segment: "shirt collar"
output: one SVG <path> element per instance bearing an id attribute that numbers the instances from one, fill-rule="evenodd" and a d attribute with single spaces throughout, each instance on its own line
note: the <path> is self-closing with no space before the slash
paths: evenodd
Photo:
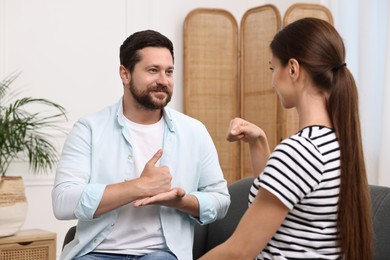
<path id="1" fill-rule="evenodd" d="M 171 112 L 169 108 L 165 107 L 164 109 L 163 107 L 163 116 L 164 120 L 167 125 L 169 130 L 172 132 L 174 132 L 174 126 L 172 117 Z M 117 106 L 117 118 L 119 125 L 123 127 L 125 123 L 124 123 L 123 104 L 123 97 L 118 101 Z"/>

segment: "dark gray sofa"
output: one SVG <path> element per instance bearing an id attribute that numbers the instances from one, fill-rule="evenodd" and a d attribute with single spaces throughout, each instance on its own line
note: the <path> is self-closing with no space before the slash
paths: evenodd
<path id="1" fill-rule="evenodd" d="M 226 240 L 231 235 L 248 206 L 248 195 L 250 186 L 254 180 L 251 176 L 237 181 L 229 186 L 229 191 L 231 195 L 231 205 L 225 218 L 205 226 L 195 225 L 195 234 L 193 251 L 194 259 L 198 258 L 212 248 Z M 374 238 L 374 260 L 390 260 L 390 188 L 381 186 L 370 185 L 371 196 L 373 212 Z"/>
<path id="2" fill-rule="evenodd" d="M 229 186 L 229 191 L 231 195 L 231 205 L 225 218 L 205 226 L 195 225 L 195 233 L 193 251 L 194 259 L 198 258 L 212 248 L 226 240 L 233 232 L 241 217 L 248 207 L 248 194 L 251 183 L 252 184 L 253 178 L 249 177 L 237 181 Z M 374 260 L 390 260 L 390 188 L 381 186 L 370 185 L 373 213 L 374 237 Z M 65 245 L 73 239 L 75 231 L 75 226 L 72 226 L 65 237 L 63 245 Z"/>

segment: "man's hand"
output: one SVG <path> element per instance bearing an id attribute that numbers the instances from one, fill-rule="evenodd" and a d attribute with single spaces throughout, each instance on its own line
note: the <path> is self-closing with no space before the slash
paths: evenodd
<path id="1" fill-rule="evenodd" d="M 160 148 L 146 164 L 139 178 L 142 188 L 145 192 L 145 196 L 153 196 L 160 193 L 167 192 L 171 190 L 171 183 L 172 177 L 169 168 L 166 166 L 156 167 L 155 165 L 161 157 L 163 152 Z"/>
<path id="2" fill-rule="evenodd" d="M 144 169 L 137 181 L 141 184 L 137 185 L 144 191 L 134 202 L 134 207 L 138 207 L 150 205 L 159 205 L 174 208 L 192 215 L 196 217 L 199 216 L 199 204 L 198 200 L 195 196 L 186 194 L 185 190 L 181 188 L 171 188 L 171 183 L 172 177 L 167 166 L 156 167 L 155 165 L 162 155 L 162 150 L 160 149 L 146 164 Z"/>
<path id="3" fill-rule="evenodd" d="M 118 183 L 107 185 L 99 205 L 93 217 L 97 217 L 107 212 L 132 202 L 149 197 L 152 197 L 158 194 L 171 191 L 171 184 L 172 178 L 168 166 L 156 167 L 156 164 L 162 156 L 162 151 L 160 148 L 146 164 L 139 178 L 128 180 Z"/>
<path id="4" fill-rule="evenodd" d="M 170 207 L 177 207 L 180 202 L 181 199 L 185 196 L 186 192 L 181 188 L 175 188 L 167 192 L 160 193 L 154 196 L 141 199 L 138 200 L 134 202 L 134 207 L 138 207 L 143 206 L 150 205 L 154 204 L 167 206 Z"/>

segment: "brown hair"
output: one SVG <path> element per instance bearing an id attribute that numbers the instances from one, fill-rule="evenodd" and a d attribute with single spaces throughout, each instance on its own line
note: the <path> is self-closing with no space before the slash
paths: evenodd
<path id="1" fill-rule="evenodd" d="M 167 37 L 156 31 L 152 30 L 143 30 L 145 31 L 140 31 L 133 34 L 128 37 L 123 43 L 120 47 L 120 64 L 126 67 L 131 72 L 133 72 L 135 64 L 139 62 L 141 59 L 139 51 L 140 50 L 147 47 L 159 47 L 168 49 L 170 51 L 173 61 L 174 59 L 174 54 L 173 45 L 171 41 Z"/>
<path id="2" fill-rule="evenodd" d="M 294 58 L 308 73 L 317 87 L 329 94 L 328 103 L 328 111 L 340 145 L 341 172 L 340 177 L 340 189 L 337 224 L 340 246 L 344 259 L 372 259 L 372 224 L 370 196 L 366 173 L 361 136 L 357 88 L 353 76 L 346 66 L 345 61 L 345 47 L 340 36 L 333 26 L 325 21 L 314 18 L 305 18 L 292 23 L 276 34 L 270 46 L 273 55 L 278 58 L 283 66 L 287 66 L 289 59 Z"/>

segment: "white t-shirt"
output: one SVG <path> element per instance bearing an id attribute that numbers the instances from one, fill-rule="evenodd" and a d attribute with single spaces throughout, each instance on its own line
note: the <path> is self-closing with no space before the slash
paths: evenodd
<path id="1" fill-rule="evenodd" d="M 107 237 L 94 251 L 99 252 L 124 254 L 135 255 L 143 255 L 153 252 L 167 249 L 161 226 L 159 214 L 160 206 L 151 205 L 137 208 L 133 208 L 133 203 L 123 206 L 119 210 L 119 215 L 112 232 Z M 133 157 L 135 169 L 131 178 L 135 178 L 139 177 L 143 170 L 146 162 L 150 160 L 157 150 L 162 148 L 164 128 L 164 121 L 162 117 L 161 120 L 154 124 L 148 125 L 139 124 L 126 120 L 126 125 L 129 130 L 132 141 L 133 149 Z M 159 161 L 155 164 L 159 166 Z"/>

